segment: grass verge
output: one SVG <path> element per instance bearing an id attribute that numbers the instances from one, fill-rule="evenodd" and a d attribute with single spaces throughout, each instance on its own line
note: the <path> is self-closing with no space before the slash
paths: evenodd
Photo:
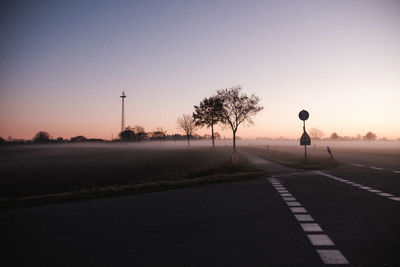
<path id="1" fill-rule="evenodd" d="M 130 195 L 153 192 L 207 185 L 213 184 L 249 180 L 266 177 L 268 177 L 269 173 L 258 171 L 249 171 L 245 172 L 222 174 L 217 174 L 195 178 L 178 180 L 164 181 L 140 184 L 101 187 L 84 190 L 53 194 L 40 195 L 17 198 L 4 198 L 0 199 L 0 210 L 25 207 L 37 205 L 86 200 L 126 195 Z"/>

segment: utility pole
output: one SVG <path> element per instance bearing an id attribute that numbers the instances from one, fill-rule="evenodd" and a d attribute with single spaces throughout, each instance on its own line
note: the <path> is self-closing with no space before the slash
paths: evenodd
<path id="1" fill-rule="evenodd" d="M 122 111 L 121 126 L 121 132 L 124 131 L 125 126 L 125 122 L 124 107 L 124 100 L 126 97 L 125 92 L 123 91 L 121 96 L 120 96 L 122 99 Z"/>

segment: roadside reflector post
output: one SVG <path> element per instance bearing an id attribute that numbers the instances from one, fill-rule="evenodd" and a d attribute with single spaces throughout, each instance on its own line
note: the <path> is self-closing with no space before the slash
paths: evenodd
<path id="1" fill-rule="evenodd" d="M 303 111 L 300 111 L 299 115 L 298 115 L 301 121 L 302 119 L 303 123 L 303 133 L 300 139 L 300 145 L 303 145 L 304 147 L 304 157 L 306 163 L 307 161 L 307 145 L 311 145 L 311 139 L 307 132 L 306 133 L 305 122 L 309 117 L 309 113 L 305 110 L 301 110 Z"/>

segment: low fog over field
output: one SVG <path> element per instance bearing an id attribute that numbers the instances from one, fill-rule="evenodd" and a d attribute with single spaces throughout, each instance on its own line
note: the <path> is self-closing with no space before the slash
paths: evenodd
<path id="1" fill-rule="evenodd" d="M 0 149 L 0 196 L 7 197 L 65 192 L 101 186 L 147 183 L 154 181 L 177 179 L 184 179 L 222 171 L 230 161 L 232 145 L 232 140 L 218 140 L 214 149 L 210 145 L 210 141 L 192 141 L 189 148 L 185 141 L 172 142 L 108 143 L 92 144 L 91 143 L 7 146 Z M 308 157 L 313 158 L 329 159 L 326 146 L 329 146 L 335 159 L 343 163 L 355 163 L 360 162 L 375 163 L 379 162 L 382 166 L 400 170 L 400 142 L 392 141 L 358 141 L 354 142 L 326 141 L 318 141 L 308 147 Z M 305 149 L 296 141 L 256 140 L 238 140 L 238 151 L 252 149 L 264 153 L 277 153 L 297 157 L 300 161 Z"/>
<path id="2" fill-rule="evenodd" d="M 224 169 L 224 164 L 229 160 L 230 150 L 224 147 L 213 149 L 209 147 L 193 147 L 189 149 L 182 145 L 152 143 L 146 144 L 127 144 L 123 143 L 113 144 L 68 144 L 9 146 L 3 147 L 0 151 L 0 196 L 12 197 L 65 192 L 102 186 L 147 183 L 157 181 L 183 179 L 189 179 L 193 177 L 229 170 Z"/>

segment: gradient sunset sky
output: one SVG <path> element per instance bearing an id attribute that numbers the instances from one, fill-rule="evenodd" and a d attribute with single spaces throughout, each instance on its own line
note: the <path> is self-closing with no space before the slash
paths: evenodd
<path id="1" fill-rule="evenodd" d="M 400 138 L 400 1 L 350 1 L 100 1 L 56 1 L 2 1 L 0 12 L 0 136 L 30 139 L 41 129 L 65 138 L 78 135 L 89 137 L 110 139 L 112 132 L 115 138 L 120 130 L 121 108 L 120 92 L 126 91 L 126 125 L 142 125 L 148 132 L 162 126 L 168 133 L 178 132 L 175 119 L 183 114 L 191 114 L 194 108 L 203 98 L 214 94 L 215 90 L 240 84 L 246 93 L 253 93 L 260 97 L 264 109 L 255 119 L 255 125 L 248 128 L 239 128 L 238 135 L 246 138 L 283 136 L 293 138 L 301 136 L 302 123 L 297 117 L 299 110 L 306 109 L 311 114 L 306 128 L 319 128 L 329 136 L 334 131 L 343 136 L 353 136 L 373 130 L 379 137 Z M 229 138 L 230 130 L 218 131 Z M 209 133 L 205 128 L 200 134 Z"/>

